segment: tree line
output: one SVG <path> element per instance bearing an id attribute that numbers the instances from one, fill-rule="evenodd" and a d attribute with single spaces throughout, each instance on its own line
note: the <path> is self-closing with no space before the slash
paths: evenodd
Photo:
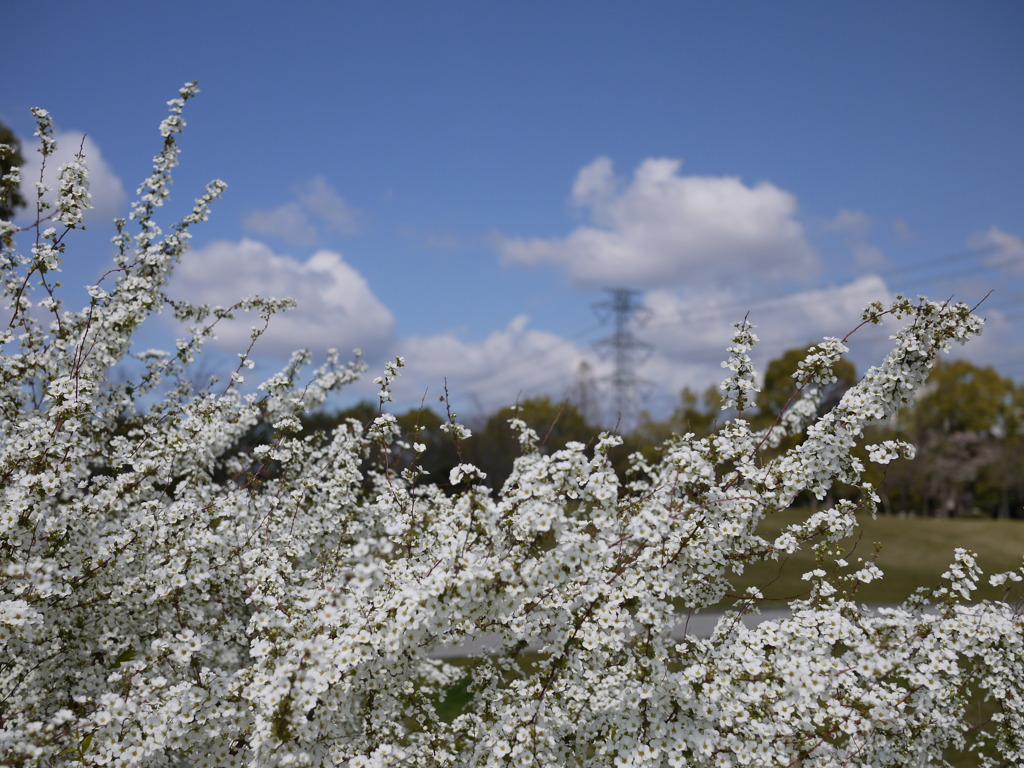
<path id="1" fill-rule="evenodd" d="M 892 420 L 871 428 L 865 443 L 902 440 L 916 446 L 916 458 L 897 460 L 885 466 L 869 465 L 870 479 L 876 484 L 884 513 L 932 517 L 1024 518 L 1024 387 L 988 367 L 959 359 L 938 362 L 914 403 Z M 409 440 L 391 445 L 387 452 L 374 451 L 364 459 L 365 465 L 389 469 L 415 467 L 431 481 L 444 484 L 451 469 L 462 461 L 474 464 L 486 473 L 486 484 L 498 491 L 512 472 L 514 459 L 520 455 L 518 436 L 508 421 L 518 417 L 539 435 L 541 452 L 550 454 L 575 441 L 593 447 L 603 428 L 587 419 L 578 403 L 539 395 L 467 421 L 474 435 L 458 444 L 440 428 L 447 420 L 444 397 L 439 402 L 440 408 L 419 407 L 396 415 L 401 431 L 426 449 L 418 453 Z M 654 462 L 670 436 L 691 433 L 701 438 L 713 435 L 734 414 L 722 410 L 719 388 L 713 385 L 701 393 L 684 387 L 672 412 L 662 419 L 642 411 L 636 426 L 610 456 L 618 473 L 627 473 L 635 455 Z M 785 410 L 796 390 L 791 374 L 807 351 L 807 347 L 791 349 L 768 364 L 755 411 L 748 416 L 755 429 L 768 429 Z M 304 426 L 307 432 L 326 430 L 349 418 L 368 426 L 379 414 L 378 403 L 362 402 L 348 408 L 308 415 Z M 822 392 L 818 411 L 828 411 L 858 379 L 854 365 L 845 359 L 836 366 L 836 382 Z M 800 442 L 798 436 L 759 452 L 764 463 Z M 856 493 L 837 485 L 828 501 Z"/>

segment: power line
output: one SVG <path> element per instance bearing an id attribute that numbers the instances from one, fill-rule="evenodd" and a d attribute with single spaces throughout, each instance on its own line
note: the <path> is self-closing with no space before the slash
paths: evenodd
<path id="1" fill-rule="evenodd" d="M 735 299 L 724 304 L 712 307 L 700 306 L 677 313 L 677 319 L 699 315 L 713 309 L 726 314 L 737 314 L 755 309 L 763 310 L 792 301 L 795 293 L 776 293 L 741 299 Z M 967 250 L 878 271 L 874 273 L 884 278 L 910 273 L 917 274 L 928 271 L 932 267 L 996 253 L 1006 249 L 1001 245 L 994 245 L 981 248 Z M 932 282 L 964 276 L 978 270 L 979 264 L 951 271 L 915 278 L 919 283 Z M 1021 256 L 1011 255 L 998 263 L 979 265 L 986 269 L 1010 267 L 1023 260 Z"/>
<path id="2" fill-rule="evenodd" d="M 603 382 L 610 383 L 615 410 L 611 421 L 620 420 L 620 427 L 633 417 L 637 405 L 638 391 L 651 385 L 635 371 L 653 353 L 653 346 L 637 338 L 633 330 L 652 317 L 650 310 L 643 306 L 638 291 L 627 289 L 606 289 L 612 296 L 593 306 L 600 320 L 605 323 L 614 318 L 615 330 L 611 336 L 601 340 L 594 345 L 614 366 L 612 373 L 601 378 Z M 1021 257 L 1008 253 L 996 263 L 959 266 L 958 262 L 977 259 L 1004 250 L 1005 246 L 991 245 L 913 262 L 877 272 L 882 277 L 917 275 L 918 282 L 933 282 L 957 277 L 980 269 L 1003 268 L 1020 263 Z M 503 368 L 505 376 L 529 373 L 522 385 L 527 389 L 537 391 L 562 382 L 562 390 L 568 394 L 573 388 L 565 379 L 565 372 L 539 362 L 565 342 L 571 342 L 594 331 L 599 325 L 595 324 L 566 336 L 561 336 L 553 343 L 524 351 L 524 355 Z M 793 294 L 775 294 L 746 299 L 736 299 L 718 306 L 695 306 L 677 311 L 673 320 L 677 321 L 711 311 L 726 314 L 751 310 L 766 311 L 786 311 L 785 305 L 793 300 Z M 720 362 L 722 352 L 717 347 L 707 350 L 706 356 L 709 363 Z M 1019 316 L 1010 296 L 1004 319 L 1013 320 Z M 941 270 L 936 274 L 926 274 L 936 267 L 957 265 L 951 270 Z M 981 308 L 1001 309 L 1004 302 L 990 303 Z M 774 338 L 767 341 L 777 344 L 782 340 Z M 699 361 L 691 356 L 690 363 Z"/>

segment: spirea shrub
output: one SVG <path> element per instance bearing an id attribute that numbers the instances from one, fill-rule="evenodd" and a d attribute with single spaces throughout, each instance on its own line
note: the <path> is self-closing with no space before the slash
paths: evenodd
<path id="1" fill-rule="evenodd" d="M 219 322 L 243 310 L 259 314 L 253 341 L 285 302 L 252 297 L 232 307 L 196 306 L 167 296 L 168 279 L 224 185 L 213 181 L 181 222 L 163 229 L 155 218 L 168 194 L 189 83 L 161 126 L 163 145 L 127 219 L 116 221 L 114 265 L 77 311 L 65 307 L 56 277 L 89 202 L 87 157 L 61 167 L 54 203 L 40 182 L 34 226 L 0 225 L 5 314 L 0 365 L 0 762 L 7 765 L 254 766 L 942 766 L 944 750 L 985 751 L 979 765 L 1019 765 L 1024 735 L 1024 625 L 1014 605 L 973 599 L 981 574 L 971 553 L 959 550 L 943 581 L 896 607 L 874 611 L 856 602 L 856 585 L 882 577 L 871 558 L 847 563 L 835 550 L 877 499 L 857 454 L 882 464 L 912 449 L 892 442 L 855 453 L 866 428 L 896 413 L 925 379 L 938 353 L 979 333 L 981 322 L 966 305 L 903 299 L 866 309 L 861 325 L 898 319 L 891 352 L 827 413 L 816 413 L 817 388 L 828 383 L 846 341 L 829 337 L 815 347 L 795 374 L 801 394 L 766 432 L 754 432 L 743 416 L 756 395 L 752 326 L 740 322 L 725 366 L 724 403 L 738 415 L 711 437 L 674 436 L 653 463 L 637 455 L 623 478 L 608 460 L 616 435 L 542 456 L 534 433 L 517 421 L 523 452 L 500 492 L 484 487 L 479 469 L 463 463 L 442 479 L 411 469 L 360 470 L 369 451 L 406 441 L 412 454 L 424 450 L 385 410 L 399 360 L 380 376 L 381 414 L 367 429 L 354 421 L 305 437 L 299 420 L 360 374 L 363 366 L 330 359 L 311 371 L 308 353 L 297 353 L 281 372 L 246 390 L 252 346 L 227 381 L 201 389 L 191 383 L 190 367 Z M 808 592 L 785 617 L 748 628 L 739 620 L 763 602 L 757 589 L 734 598 L 710 638 L 685 633 L 686 618 L 732 594 L 731 579 L 749 565 L 816 545 L 821 566 L 806 575 Z M 814 511 L 770 541 L 759 535 L 759 524 L 808 491 L 822 499 L 836 481 L 858 488 L 861 498 Z M 189 331 L 168 351 L 133 349 L 133 332 L 160 310 L 172 313 Z M 49 115 L 36 110 L 44 160 L 55 152 Z M 804 441 L 769 462 L 759 452 L 797 432 Z M 965 712 L 980 701 L 992 716 L 978 726 Z M 995 583 L 1021 581 L 1018 571 L 992 576 Z M 473 439 L 453 418 L 452 439 Z"/>

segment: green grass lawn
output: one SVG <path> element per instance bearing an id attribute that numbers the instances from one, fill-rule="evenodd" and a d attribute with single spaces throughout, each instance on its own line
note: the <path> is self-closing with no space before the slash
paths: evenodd
<path id="1" fill-rule="evenodd" d="M 875 552 L 875 542 L 881 544 L 877 564 L 885 574 L 882 579 L 860 587 L 855 597 L 860 602 L 879 605 L 899 603 L 920 586 L 934 587 L 941 583 L 941 575 L 952 562 L 954 550 L 959 546 L 975 552 L 986 577 L 993 573 L 1019 568 L 1024 558 L 1024 521 L 1015 520 L 867 517 L 863 519 L 855 535 L 842 543 L 850 554 L 845 558 L 852 564 L 860 557 L 866 558 Z M 783 562 L 758 564 L 733 581 L 740 591 L 750 585 L 759 586 L 767 597 L 780 599 L 778 605 L 783 605 L 786 598 L 806 594 L 807 584 L 801 578 L 802 574 L 816 567 L 814 552 L 802 549 Z M 787 510 L 770 517 L 762 526 L 762 534 L 771 541 L 788 524 L 805 518 L 807 510 Z M 992 588 L 984 578 L 975 594 L 976 599 L 1022 599 L 1019 584 L 1009 596 L 1004 588 Z M 984 723 L 997 708 L 993 701 L 982 702 L 978 699 L 968 717 L 971 722 Z M 979 763 L 974 755 L 948 751 L 946 757 L 956 768 L 972 768 Z"/>
<path id="2" fill-rule="evenodd" d="M 883 579 L 861 586 L 856 595 L 857 601 L 872 604 L 895 604 L 908 597 L 918 586 L 938 586 L 941 575 L 952 562 L 954 549 L 961 546 L 974 552 L 986 574 L 1019 568 L 1024 557 L 1024 520 L 907 518 L 881 517 L 873 520 L 866 516 L 854 536 L 842 543 L 850 554 L 845 558 L 852 564 L 860 557 L 867 558 L 875 552 L 874 542 L 882 544 L 877 563 L 885 575 Z M 751 585 L 759 586 L 767 597 L 782 599 L 805 594 L 808 586 L 800 576 L 816 567 L 813 550 L 800 550 L 784 561 L 755 564 L 733 580 L 739 590 Z M 788 524 L 804 518 L 807 510 L 787 510 L 771 516 L 762 526 L 762 534 L 771 541 Z M 1006 588 L 994 589 L 984 582 L 975 596 L 979 599 L 1003 599 Z"/>
<path id="3" fill-rule="evenodd" d="M 876 605 L 899 603 L 920 586 L 937 586 L 945 569 L 952 563 L 954 548 L 963 547 L 975 552 L 986 574 L 1019 568 L 1024 557 L 1024 521 L 976 519 L 930 519 L 883 517 L 873 520 L 869 517 L 861 521 L 857 534 L 843 543 L 849 553 L 846 558 L 852 565 L 858 556 L 866 558 L 875 552 L 874 542 L 882 544 L 877 564 L 885 573 L 884 579 L 859 587 L 857 601 Z M 799 577 L 816 566 L 813 551 L 801 550 L 784 561 L 755 565 L 733 580 L 739 591 L 749 585 L 758 585 L 767 597 L 779 598 L 778 606 L 785 605 L 785 599 L 806 594 L 807 583 Z M 439 714 L 449 722 L 470 704 L 473 696 L 467 691 L 468 678 L 453 686 L 436 704 Z M 762 534 L 771 541 L 785 525 L 805 518 L 807 510 L 787 510 L 771 517 L 762 527 Z M 997 706 L 991 701 L 983 703 L 978 699 L 967 718 L 973 723 L 985 722 Z M 955 768 L 972 768 L 978 764 L 975 755 L 949 752 L 945 756 Z M 977 599 L 1003 599 L 1006 595 L 1004 588 L 994 589 L 985 583 L 976 594 Z M 1019 587 L 1013 598 L 1020 598 Z M 467 660 L 452 660 L 465 665 Z"/>

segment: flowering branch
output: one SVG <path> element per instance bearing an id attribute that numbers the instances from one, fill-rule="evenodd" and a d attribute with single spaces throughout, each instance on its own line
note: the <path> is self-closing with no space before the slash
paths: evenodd
<path id="1" fill-rule="evenodd" d="M 878 611 L 854 602 L 858 585 L 883 577 L 875 562 L 837 547 L 878 500 L 856 455 L 866 428 L 898 412 L 925 380 L 939 353 L 980 333 L 982 323 L 967 305 L 900 298 L 865 310 L 861 326 L 889 316 L 903 323 L 887 356 L 823 416 L 810 407 L 815 388 L 828 383 L 849 337 L 824 339 L 797 370 L 798 392 L 766 433 L 754 433 L 743 418 L 758 388 L 749 353 L 757 338 L 747 320 L 737 324 L 722 390 L 737 415 L 712 437 L 673 436 L 655 461 L 636 456 L 628 483 L 614 472 L 608 453 L 622 439 L 602 434 L 590 456 L 579 442 L 545 455 L 535 432 L 513 418 L 522 452 L 501 492 L 479 485 L 480 470 L 461 461 L 444 483 L 424 483 L 420 472 L 362 472 L 361 463 L 374 446 L 406 445 L 396 418 L 384 411 L 401 357 L 378 378 L 380 409 L 368 429 L 350 420 L 325 433 L 303 436 L 300 419 L 364 372 L 360 360 L 345 366 L 334 352 L 314 371 L 304 351 L 251 392 L 242 388 L 262 331 L 291 302 L 251 297 L 226 308 L 194 306 L 165 294 L 174 267 L 225 186 L 213 181 L 182 221 L 164 228 L 154 218 L 168 198 L 185 104 L 198 90 L 189 82 L 170 103 L 152 173 L 142 184 L 129 221 L 116 221 L 114 283 L 89 287 L 89 303 L 44 329 L 30 310 L 34 302 L 56 313 L 60 286 L 50 280 L 88 203 L 88 159 L 80 156 L 61 171 L 52 218 L 67 230 L 38 226 L 30 257 L 17 252 L 13 228 L 5 225 L 0 265 L 10 321 L 0 337 L 0 754 L 7 765 L 585 766 L 881 766 L 941 764 L 945 749 L 988 750 L 980 765 L 1019 764 L 1024 753 L 1024 627 L 1019 606 L 975 599 L 982 573 L 971 553 L 958 550 L 940 586 Z M 748 627 L 740 620 L 765 600 L 758 588 L 739 594 L 731 581 L 747 567 L 814 546 L 819 562 L 787 616 Z M 223 389 L 197 391 L 185 374 L 220 322 L 239 310 L 256 310 L 262 319 Z M 768 541 L 762 522 L 806 491 L 823 498 L 836 481 L 854 485 L 862 496 L 808 514 Z M 132 351 L 131 338 L 145 320 L 166 305 L 191 328 L 172 351 Z M 727 598 L 733 601 L 709 638 L 688 633 L 687 618 Z M 972 697 L 987 699 L 996 711 L 984 729 L 969 728 L 965 712 Z M 760 448 L 799 431 L 804 442 L 761 464 Z M 867 461 L 884 464 L 910 447 L 889 442 L 867 447 Z M 471 433 L 456 421 L 446 389 L 447 424 L 458 450 Z M 45 155 L 55 148 L 46 112 L 36 111 Z M 990 577 L 998 585 L 1024 581 L 1023 568 Z M 145 370 L 125 380 L 123 362 L 134 354 Z M 456 690 L 466 695 L 450 712 L 438 705 Z M 47 211 L 39 186 L 38 219 Z"/>

